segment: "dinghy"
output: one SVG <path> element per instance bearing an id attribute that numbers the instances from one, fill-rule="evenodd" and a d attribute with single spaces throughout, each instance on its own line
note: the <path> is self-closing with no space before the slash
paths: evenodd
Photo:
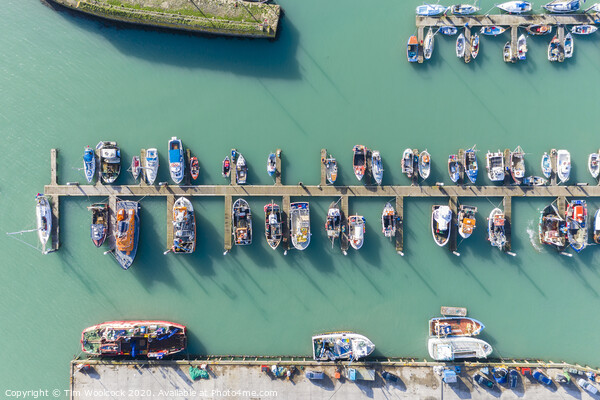
<path id="1" fill-rule="evenodd" d="M 448 9 L 444 6 L 439 4 L 425 4 L 417 7 L 416 8 L 416 14 L 422 16 L 436 16 L 442 14 Z"/>
<path id="2" fill-rule="evenodd" d="M 452 14 L 459 15 L 469 15 L 477 12 L 481 9 L 479 7 L 469 4 L 457 4 L 459 5 L 454 5 L 450 7 L 449 8 Z"/>
<path id="3" fill-rule="evenodd" d="M 457 155 L 453 154 L 454 155 L 449 155 L 448 164 L 448 172 L 451 180 L 455 183 L 459 180 L 460 176 L 460 163 Z"/>
<path id="4" fill-rule="evenodd" d="M 130 268 L 135 258 L 137 251 L 139 239 L 139 229 L 140 221 L 139 217 L 140 207 L 140 203 L 133 201 L 117 201 L 116 219 L 115 246 L 114 254 L 115 258 L 122 268 L 126 270 Z"/>
<path id="5" fill-rule="evenodd" d="M 268 155 L 267 164 L 267 172 L 270 176 L 274 176 L 276 171 L 276 157 L 275 153 L 271 153 Z"/>
<path id="6" fill-rule="evenodd" d="M 329 207 L 327 216 L 325 224 L 325 228 L 327 236 L 331 242 L 333 247 L 336 238 L 339 238 L 341 231 L 341 225 L 342 219 L 340 210 L 336 202 L 332 202 Z"/>
<path id="7" fill-rule="evenodd" d="M 574 41 L 572 36 L 570 32 L 565 35 L 564 42 L 564 57 L 567 58 L 572 58 L 574 50 Z"/>
<path id="8" fill-rule="evenodd" d="M 485 26 L 481 28 L 480 33 L 484 35 L 492 36 L 496 36 L 505 32 L 507 28 L 498 26 Z"/>
<path id="9" fill-rule="evenodd" d="M 137 180 L 140 174 L 141 168 L 140 157 L 138 156 L 133 156 L 132 159 L 130 170 L 135 181 L 136 180 Z"/>
<path id="10" fill-rule="evenodd" d="M 355 145 L 353 148 L 353 169 L 355 176 L 359 181 L 362 180 L 366 170 L 366 163 L 367 151 L 365 145 Z"/>
<path id="11" fill-rule="evenodd" d="M 476 219 L 477 207 L 465 205 L 460 205 L 457 218 L 458 220 L 458 232 L 462 238 L 466 238 L 470 237 L 472 233 L 476 226 Z"/>
<path id="12" fill-rule="evenodd" d="M 552 171 L 551 163 L 551 159 L 547 152 L 544 152 L 543 156 L 542 157 L 541 165 L 542 171 L 544 176 L 549 179 L 551 177 Z"/>
<path id="13" fill-rule="evenodd" d="M 402 173 L 406 174 L 408 178 L 412 178 L 414 171 L 414 154 L 412 150 L 413 149 L 408 148 L 403 152 L 402 163 Z"/>
<path id="14" fill-rule="evenodd" d="M 465 37 L 463 33 L 461 33 L 458 37 L 456 43 L 456 56 L 459 58 L 464 58 L 465 54 L 465 43 L 466 45 Z"/>
<path id="15" fill-rule="evenodd" d="M 184 154 L 182 143 L 182 141 L 176 137 L 172 137 L 169 141 L 168 145 L 169 163 L 169 169 L 171 178 L 175 184 L 179 184 L 182 182 L 185 173 Z"/>
<path id="16" fill-rule="evenodd" d="M 231 170 L 231 166 L 229 156 L 226 156 L 223 161 L 222 164 L 222 174 L 223 178 L 228 178 L 230 175 Z"/>
<path id="17" fill-rule="evenodd" d="M 437 361 L 451 361 L 460 359 L 475 358 L 487 358 L 493 351 L 492 346 L 482 340 L 470 337 L 453 337 L 443 338 L 433 337 L 428 339 L 428 350 L 430 357 Z"/>
<path id="18" fill-rule="evenodd" d="M 248 245 L 252 243 L 252 216 L 250 207 L 246 200 L 240 198 L 235 201 L 232 207 L 232 233 L 235 245 Z"/>
<path id="19" fill-rule="evenodd" d="M 434 46 L 434 34 L 432 28 L 430 27 L 424 40 L 423 48 L 424 58 L 428 61 L 431 57 L 433 52 Z"/>
<path id="20" fill-rule="evenodd" d="M 522 180 L 525 176 L 525 165 L 524 156 L 525 154 L 519 145 L 515 150 L 510 153 L 510 169 L 511 175 L 513 179 L 516 184 L 521 184 Z"/>
<path id="21" fill-rule="evenodd" d="M 531 11 L 532 9 L 532 4 L 528 2 L 524 1 L 507 1 L 509 2 L 502 3 L 496 6 L 498 8 L 508 13 L 513 14 L 519 14 Z"/>
<path id="22" fill-rule="evenodd" d="M 42 246 L 42 254 L 46 254 L 50 251 L 46 251 L 46 247 L 47 243 L 51 238 L 52 230 L 52 212 L 50 204 L 47 198 L 43 195 L 38 193 L 36 196 L 36 221 L 38 237 L 40 242 Z"/>
<path id="23" fill-rule="evenodd" d="M 597 31 L 598 29 L 596 26 L 592 25 L 585 24 L 583 25 L 577 25 L 572 27 L 571 29 L 571 33 L 579 35 L 588 35 L 593 33 Z"/>
<path id="24" fill-rule="evenodd" d="M 337 166 L 337 162 L 335 158 L 334 158 L 330 155 L 325 161 L 326 172 L 326 176 L 327 180 L 330 184 L 334 184 L 337 179 L 338 170 Z"/>
<path id="25" fill-rule="evenodd" d="M 246 184 L 247 178 L 247 167 L 245 159 L 242 154 L 238 153 L 236 163 L 236 180 L 238 184 Z"/>
<path id="26" fill-rule="evenodd" d="M 427 150 L 425 150 L 419 154 L 418 159 L 418 172 L 422 179 L 426 179 L 429 177 L 431 168 L 431 163 L 430 156 Z"/>
<path id="27" fill-rule="evenodd" d="M 277 204 L 272 201 L 272 202 L 264 206 L 265 220 L 265 234 L 268 245 L 274 250 L 278 247 L 281 241 L 282 237 L 282 232 L 283 226 L 280 208 Z"/>
<path id="28" fill-rule="evenodd" d="M 382 231 L 385 237 L 391 238 L 395 236 L 396 230 L 396 222 L 397 216 L 394 208 L 389 202 L 385 204 L 383 211 L 381 219 L 382 219 Z"/>
<path id="29" fill-rule="evenodd" d="M 445 246 L 449 241 L 451 233 L 452 213 L 451 209 L 445 205 L 434 205 L 432 208 L 431 227 L 432 231 L 432 235 L 436 244 L 441 247 Z"/>
<path id="30" fill-rule="evenodd" d="M 291 241 L 294 247 L 299 250 L 305 250 L 310 243 L 311 234 L 310 231 L 310 211 L 308 202 L 290 203 L 290 213 L 289 220 Z"/>
<path id="31" fill-rule="evenodd" d="M 362 246 L 364 242 L 364 236 L 366 228 L 366 221 L 364 217 L 359 215 L 353 215 L 348 218 L 349 236 L 348 234 L 350 244 L 355 250 L 359 250 Z"/>
<path id="32" fill-rule="evenodd" d="M 579 10 L 581 4 L 581 0 L 554 0 L 547 4 L 542 7 L 549 12 L 554 13 L 567 13 L 574 12 Z"/>
<path id="33" fill-rule="evenodd" d="M 552 203 L 544 208 L 540 214 L 539 225 L 538 223 L 539 237 L 540 244 L 546 244 L 555 247 L 560 252 L 564 251 L 567 245 L 566 228 L 566 222 L 563 216 L 561 216 L 556 208 Z"/>
<path id="34" fill-rule="evenodd" d="M 84 149 L 83 160 L 84 170 L 85 176 L 88 182 L 92 182 L 95 175 L 96 167 L 96 159 L 94 150 L 88 146 Z"/>
<path id="35" fill-rule="evenodd" d="M 440 33 L 448 36 L 452 36 L 456 34 L 458 31 L 458 29 L 454 26 L 441 26 L 438 30 Z"/>
<path id="36" fill-rule="evenodd" d="M 585 200 L 573 200 L 569 202 L 566 214 L 567 237 L 570 245 L 578 254 L 581 251 L 587 246 L 588 237 L 587 214 L 587 205 Z"/>
<path id="37" fill-rule="evenodd" d="M 437 317 L 429 320 L 429 337 L 466 337 L 479 335 L 485 327 L 480 321 L 467 317 Z"/>
<path id="38" fill-rule="evenodd" d="M 527 43 L 526 35 L 522 34 L 521 34 L 518 39 L 517 46 L 518 53 L 517 51 L 518 59 L 522 61 L 526 59 L 526 55 L 528 50 Z"/>
<path id="39" fill-rule="evenodd" d="M 375 346 L 366 336 L 351 332 L 336 332 L 317 335 L 312 337 L 313 357 L 314 361 L 327 361 L 350 360 L 355 361 L 368 356 L 374 351 Z"/>
<path id="40" fill-rule="evenodd" d="M 498 208 L 494 208 L 491 212 L 488 219 L 488 239 L 493 247 L 497 247 L 501 250 L 505 249 L 506 242 L 505 227 L 505 216 L 503 212 Z"/>
<path id="41" fill-rule="evenodd" d="M 527 186 L 541 186 L 546 185 L 547 181 L 545 178 L 537 176 L 529 176 L 523 178 L 522 183 Z"/>
<path id="42" fill-rule="evenodd" d="M 476 59 L 478 55 L 480 43 L 479 37 L 480 36 L 476 33 L 471 36 L 471 58 Z"/>
<path id="43" fill-rule="evenodd" d="M 593 239 L 596 244 L 600 244 L 600 209 L 596 211 L 594 218 L 594 226 Z"/>
<path id="44" fill-rule="evenodd" d="M 197 180 L 198 178 L 200 169 L 199 162 L 196 156 L 192 156 L 190 160 L 190 175 L 193 180 Z"/>
<path id="45" fill-rule="evenodd" d="M 534 25 L 530 25 L 525 28 L 528 33 L 532 35 L 543 35 L 550 34 L 552 31 L 552 25 L 536 24 Z"/>
<path id="46" fill-rule="evenodd" d="M 512 53 L 511 44 L 509 40 L 504 46 L 503 51 L 503 56 L 504 62 L 514 62 L 514 60 L 512 56 Z"/>
<path id="47" fill-rule="evenodd" d="M 475 185 L 478 174 L 478 166 L 475 148 L 475 145 L 471 149 L 467 149 L 464 153 L 464 157 L 463 164 L 465 168 L 465 173 L 470 181 Z"/>
<path id="48" fill-rule="evenodd" d="M 92 212 L 92 220 L 90 230 L 90 234 L 92 241 L 96 247 L 100 247 L 104 242 L 107 236 L 108 230 L 108 204 L 104 203 L 96 203 L 87 208 Z"/>
<path id="49" fill-rule="evenodd" d="M 558 177 L 562 183 L 568 181 L 570 176 L 571 164 L 570 153 L 566 150 L 557 150 L 557 173 Z"/>
<path id="50" fill-rule="evenodd" d="M 409 37 L 407 45 L 407 58 L 409 62 L 413 62 L 413 63 L 418 61 L 418 41 L 416 36 L 414 35 L 413 35 Z"/>
<path id="51" fill-rule="evenodd" d="M 486 155 L 486 166 L 488 177 L 491 181 L 503 181 L 505 177 L 504 157 L 503 153 L 499 151 L 494 153 L 488 151 Z"/>
<path id="52" fill-rule="evenodd" d="M 598 177 L 600 173 L 600 154 L 598 153 L 591 153 L 588 158 L 588 169 L 593 178 L 598 178 Z"/>
<path id="53" fill-rule="evenodd" d="M 116 142 L 110 141 L 100 141 L 96 147 L 100 154 L 100 174 L 102 182 L 109 184 L 114 183 L 120 174 L 121 167 L 120 150 Z"/>
<path id="54" fill-rule="evenodd" d="M 371 165 L 373 177 L 377 185 L 381 185 L 383 174 L 384 168 L 383 170 L 382 160 L 379 151 L 373 151 L 372 154 L 372 161 Z"/>
<path id="55" fill-rule="evenodd" d="M 196 223 L 193 205 L 192 205 L 191 201 L 183 197 L 179 197 L 174 203 L 173 208 L 172 226 L 173 232 L 173 243 L 170 251 L 177 254 L 189 254 L 194 252 L 196 245 Z"/>
<path id="56" fill-rule="evenodd" d="M 159 166 L 158 152 L 156 148 L 151 148 L 146 150 L 145 158 L 142 160 L 143 166 L 143 172 L 146 180 L 148 184 L 152 185 L 155 181 L 157 174 Z"/>

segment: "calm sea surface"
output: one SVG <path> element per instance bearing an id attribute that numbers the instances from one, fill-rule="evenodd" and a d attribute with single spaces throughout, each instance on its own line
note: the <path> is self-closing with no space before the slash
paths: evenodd
<path id="1" fill-rule="evenodd" d="M 574 163 L 571 182 L 593 182 L 586 169 L 587 154 L 597 149 L 599 49 L 598 36 L 576 39 L 575 58 L 557 66 L 546 61 L 547 36 L 530 39 L 528 61 L 515 66 L 502 63 L 502 48 L 509 35 L 482 39 L 480 57 L 468 66 L 455 58 L 454 39 L 437 35 L 434 57 L 427 65 L 408 65 L 405 55 L 405 40 L 415 32 L 414 9 L 418 1 L 338 2 L 280 0 L 286 12 L 278 42 L 199 37 L 122 28 L 46 7 L 37 0 L 5 0 L 0 8 L 0 128 L 4 150 L 0 160 L 0 223 L 4 232 L 34 227 L 34 197 L 49 181 L 50 148 L 59 148 L 59 180 L 85 182 L 80 167 L 83 147 L 105 140 L 117 140 L 126 160 L 142 148 L 157 147 L 161 153 L 160 182 L 168 179 L 166 148 L 168 139 L 176 134 L 200 159 L 202 184 L 224 184 L 219 164 L 232 146 L 240 149 L 250 164 L 249 183 L 270 184 L 264 165 L 268 152 L 283 148 L 285 183 L 319 183 L 319 150 L 324 146 L 339 159 L 341 184 L 357 184 L 351 170 L 351 147 L 358 142 L 383 152 L 386 184 L 409 184 L 400 171 L 401 152 L 407 147 L 430 150 L 434 164 L 430 182 L 450 182 L 444 165 L 448 154 L 475 144 L 482 152 L 521 145 L 527 153 L 527 170 L 540 176 L 540 155 L 551 148 L 570 149 Z M 165 199 L 142 199 L 140 246 L 134 266 L 126 272 L 90 242 L 88 204 L 102 199 L 71 198 L 61 202 L 61 250 L 46 257 L 8 236 L 0 236 L 2 278 L 0 304 L 2 393 L 8 388 L 67 388 L 69 360 L 80 352 L 81 329 L 104 320 L 143 318 L 174 320 L 189 326 L 191 354 L 261 354 L 310 355 L 310 335 L 324 330 L 353 329 L 375 341 L 378 355 L 426 357 L 427 320 L 438 313 L 440 305 L 463 305 L 487 326 L 482 337 L 494 346 L 496 357 L 534 357 L 599 365 L 600 350 L 596 344 L 600 325 L 596 310 L 600 304 L 599 250 L 592 246 L 570 260 L 536 244 L 538 211 L 553 199 L 513 199 L 513 259 L 490 247 L 485 238 L 485 218 L 501 198 L 463 200 L 480 208 L 475 235 L 459 245 L 460 259 L 433 244 L 429 222 L 431 205 L 445 200 L 408 198 L 405 202 L 405 258 L 380 233 L 380 213 L 386 199 L 350 199 L 350 210 L 367 218 L 365 247 L 344 257 L 337 248 L 331 249 L 322 228 L 330 199 L 310 199 L 313 236 L 307 251 L 272 251 L 264 240 L 262 207 L 270 198 L 250 198 L 256 225 L 254 244 L 223 257 L 223 199 L 193 199 L 199 226 L 198 248 L 192 256 L 163 256 L 166 232 Z M 31 232 L 20 239 L 35 245 L 38 237 Z M 600 201 L 590 198 L 590 214 L 596 211 Z M 131 184 L 134 180 L 124 172 L 118 182 Z M 482 10 L 493 7 L 492 0 L 483 0 Z"/>

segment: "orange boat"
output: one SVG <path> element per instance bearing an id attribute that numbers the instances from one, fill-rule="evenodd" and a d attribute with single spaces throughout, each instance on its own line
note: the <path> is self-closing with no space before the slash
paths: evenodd
<path id="1" fill-rule="evenodd" d="M 409 38 L 407 45 L 407 58 L 409 62 L 417 62 L 418 60 L 418 41 L 417 36 L 413 35 Z"/>
<path id="2" fill-rule="evenodd" d="M 429 322 L 429 335 L 433 337 L 458 336 L 474 336 L 479 335 L 484 328 L 484 326 L 481 322 L 471 318 L 465 317 L 440 317 L 438 318 L 432 318 Z"/>
<path id="3" fill-rule="evenodd" d="M 123 269 L 127 269 L 131 266 L 136 254 L 139 236 L 139 211 L 140 207 L 138 202 L 130 201 L 119 201 L 117 204 L 116 231 L 115 235 L 116 243 L 116 247 L 114 253 L 115 257 Z"/>

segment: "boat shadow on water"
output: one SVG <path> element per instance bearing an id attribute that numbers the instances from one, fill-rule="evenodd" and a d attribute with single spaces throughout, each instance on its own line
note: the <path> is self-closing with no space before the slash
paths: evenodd
<path id="1" fill-rule="evenodd" d="M 297 58 L 299 36 L 299 32 L 290 19 L 281 14 L 277 40 L 236 38 L 149 27 L 107 20 L 71 10 L 51 1 L 41 0 L 44 4 L 57 11 L 59 15 L 78 27 L 92 33 L 101 35 L 106 39 L 118 50 L 124 54 L 152 62 L 171 65 L 189 69 L 205 69 L 233 73 L 239 75 L 285 79 L 300 79 L 301 75 Z"/>

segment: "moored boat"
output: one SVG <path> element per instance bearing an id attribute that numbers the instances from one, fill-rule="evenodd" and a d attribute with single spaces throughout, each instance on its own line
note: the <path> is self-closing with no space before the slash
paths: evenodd
<path id="1" fill-rule="evenodd" d="M 478 55 L 479 51 L 480 41 L 478 33 L 474 33 L 471 37 L 471 41 L 470 45 L 471 49 L 471 58 L 476 59 Z"/>
<path id="2" fill-rule="evenodd" d="M 47 242 L 51 239 L 52 229 L 52 212 L 50 204 L 47 197 L 43 195 L 38 193 L 36 196 L 36 221 L 38 237 L 40 242 L 42 246 L 42 253 L 47 254 L 46 248 Z"/>
<path id="3" fill-rule="evenodd" d="M 497 247 L 501 250 L 505 249 L 506 242 L 505 221 L 505 216 L 503 212 L 498 208 L 494 208 L 491 212 L 488 219 L 488 239 L 493 247 Z"/>
<path id="4" fill-rule="evenodd" d="M 468 238 L 472 233 L 476 226 L 476 219 L 477 207 L 465 205 L 460 205 L 457 218 L 458 222 L 458 231 L 461 237 Z"/>
<path id="5" fill-rule="evenodd" d="M 563 57 L 564 59 L 564 50 L 561 45 L 560 47 L 559 41 L 557 35 L 555 35 L 551 41 L 548 46 L 548 53 L 547 57 L 549 61 L 553 62 L 557 62 L 562 60 Z"/>
<path id="6" fill-rule="evenodd" d="M 331 184 L 335 184 L 335 182 L 337 179 L 338 171 L 337 162 L 335 158 L 334 159 L 331 155 L 324 161 L 325 163 L 326 173 L 326 177 L 327 181 Z"/>
<path id="7" fill-rule="evenodd" d="M 117 201 L 116 219 L 115 246 L 114 254 L 117 261 L 123 269 L 128 269 L 132 264 L 136 255 L 139 239 L 139 226 L 140 222 L 139 217 L 140 206 L 138 202 L 132 201 Z"/>
<path id="8" fill-rule="evenodd" d="M 381 185 L 384 170 L 383 168 L 381 156 L 379 151 L 373 151 L 372 154 L 372 164 L 371 162 L 372 174 L 374 179 L 377 184 L 377 185 Z"/>
<path id="9" fill-rule="evenodd" d="M 439 4 L 426 4 L 428 3 L 421 5 L 416 7 L 416 14 L 422 16 L 435 16 L 443 13 L 448 9 L 444 6 Z"/>
<path id="10" fill-rule="evenodd" d="M 481 28 L 480 33 L 484 35 L 492 36 L 496 36 L 505 32 L 507 28 L 499 26 L 485 26 Z"/>
<path id="11" fill-rule="evenodd" d="M 600 244 L 600 209 L 596 211 L 594 218 L 594 224 L 593 239 L 596 244 Z"/>
<path id="12" fill-rule="evenodd" d="M 231 169 L 231 165 L 230 161 L 229 156 L 226 156 L 222 162 L 222 174 L 223 178 L 228 178 L 230 175 Z"/>
<path id="13" fill-rule="evenodd" d="M 252 216 L 250 207 L 246 200 L 240 198 L 235 201 L 232 207 L 232 234 L 234 238 L 234 243 L 237 245 L 248 245 L 252 243 Z"/>
<path id="14" fill-rule="evenodd" d="M 449 9 L 453 14 L 460 15 L 469 15 L 477 12 L 481 9 L 479 7 L 469 4 L 456 4 L 458 5 L 453 5 L 449 7 Z"/>
<path id="15" fill-rule="evenodd" d="M 137 180 L 140 174 L 141 168 L 140 156 L 133 156 L 132 159 L 130 170 L 135 181 L 136 180 Z"/>
<path id="16" fill-rule="evenodd" d="M 465 169 L 465 173 L 470 181 L 475 184 L 477 179 L 478 173 L 478 166 L 476 153 L 475 146 L 471 147 L 473 148 L 467 149 L 464 153 L 464 157 L 463 164 Z"/>
<path id="17" fill-rule="evenodd" d="M 412 150 L 413 149 L 408 148 L 403 152 L 402 163 L 402 173 L 407 174 L 408 178 L 412 178 L 414 171 L 414 154 Z"/>
<path id="18" fill-rule="evenodd" d="M 561 216 L 556 208 L 552 203 L 544 208 L 541 212 L 538 226 L 539 240 L 541 244 L 546 244 L 555 247 L 560 252 L 564 251 L 567 245 L 566 228 L 566 220 Z"/>
<path id="19" fill-rule="evenodd" d="M 151 148 L 146 150 L 145 158 L 142 160 L 143 168 L 143 172 L 146 180 L 148 184 L 152 185 L 156 179 L 159 166 L 158 152 L 156 148 Z"/>
<path id="20" fill-rule="evenodd" d="M 114 183 L 120 173 L 121 167 L 120 150 L 115 141 L 100 141 L 96 147 L 96 149 L 100 151 L 100 174 L 102 182 L 109 184 Z"/>
<path id="21" fill-rule="evenodd" d="M 564 57 L 567 58 L 572 58 L 574 50 L 574 41 L 572 36 L 571 33 L 567 33 L 564 38 Z"/>
<path id="22" fill-rule="evenodd" d="M 129 356 L 133 358 L 139 356 L 161 359 L 165 356 L 171 355 L 185 350 L 187 345 L 186 326 L 166 321 L 138 320 L 140 321 L 116 321 L 106 322 L 87 328 L 82 332 L 81 343 L 83 352 L 95 356 Z"/>
<path id="23" fill-rule="evenodd" d="M 522 181 L 523 184 L 529 186 L 542 186 L 544 185 L 548 182 L 545 178 L 537 176 L 529 176 L 523 178 Z"/>
<path id="24" fill-rule="evenodd" d="M 588 35 L 593 33 L 597 31 L 598 29 L 596 26 L 592 25 L 585 24 L 583 25 L 577 25 L 572 27 L 571 29 L 571 33 L 579 35 Z"/>
<path id="25" fill-rule="evenodd" d="M 512 50 L 510 41 L 509 41 L 505 43 L 503 50 L 503 56 L 504 62 L 514 62 L 514 58 L 512 56 Z"/>
<path id="26" fill-rule="evenodd" d="M 552 173 L 551 160 L 551 159 L 550 155 L 546 152 L 545 151 L 542 157 L 541 164 L 542 172 L 545 178 L 550 178 Z"/>
<path id="27" fill-rule="evenodd" d="M 438 30 L 440 33 L 448 36 L 452 36 L 456 34 L 458 31 L 458 29 L 454 26 L 441 26 Z"/>
<path id="28" fill-rule="evenodd" d="M 428 351 L 430 356 L 437 361 L 452 361 L 457 359 L 476 358 L 487 358 L 493 351 L 492 346 L 480 339 L 469 337 L 455 337 L 441 338 L 433 337 L 428 339 Z"/>
<path id="29" fill-rule="evenodd" d="M 192 156 L 190 160 L 190 175 L 193 180 L 197 180 L 199 175 L 200 169 L 198 158 L 196 156 Z"/>
<path id="30" fill-rule="evenodd" d="M 577 252 L 579 252 L 587 246 L 588 236 L 588 229 L 587 222 L 588 218 L 587 211 L 587 204 L 585 200 L 573 200 L 569 202 L 566 213 L 567 238 L 571 247 Z"/>
<path id="31" fill-rule="evenodd" d="M 598 153 L 591 153 L 588 158 L 588 169 L 593 178 L 597 178 L 599 176 L 600 172 L 600 154 Z"/>
<path id="32" fill-rule="evenodd" d="M 516 184 L 521 184 L 523 179 L 525 176 L 525 164 L 524 157 L 525 153 L 519 145 L 515 150 L 510 153 L 510 169 L 511 175 L 513 179 Z"/>
<path id="33" fill-rule="evenodd" d="M 460 176 L 460 168 L 461 168 L 459 160 L 457 155 L 455 154 L 451 154 L 453 155 L 449 155 L 448 164 L 448 172 L 452 182 L 456 183 L 459 180 Z"/>
<path id="34" fill-rule="evenodd" d="M 460 33 L 457 39 L 456 44 L 456 56 L 459 58 L 464 58 L 465 54 L 466 41 L 465 37 L 463 33 Z"/>
<path id="35" fill-rule="evenodd" d="M 277 248 L 281 242 L 283 229 L 282 224 L 283 226 L 280 208 L 277 204 L 272 201 L 272 202 L 264 206 L 265 218 L 265 234 L 268 245 L 273 249 Z"/>
<path id="36" fill-rule="evenodd" d="M 480 321 L 467 317 L 436 317 L 429 320 L 429 337 L 447 337 L 478 336 L 485 327 Z"/>
<path id="37" fill-rule="evenodd" d="M 368 356 L 375 350 L 375 345 L 365 336 L 352 332 L 334 332 L 312 336 L 313 359 L 317 361 L 357 360 Z"/>
<path id="38" fill-rule="evenodd" d="M 90 234 L 92 241 L 96 247 L 100 247 L 104 243 L 107 236 L 108 230 L 108 204 L 104 203 L 96 203 L 87 208 L 92 212 L 92 220 L 90 230 Z"/>
<path id="39" fill-rule="evenodd" d="M 426 179 L 429 177 L 431 169 L 431 162 L 430 155 L 427 150 L 425 150 L 420 153 L 419 152 L 418 161 L 418 172 L 422 179 Z"/>
<path id="40" fill-rule="evenodd" d="M 509 2 L 502 3 L 496 6 L 498 8 L 508 13 L 513 14 L 519 14 L 531 11 L 532 9 L 532 4 L 528 2 L 524 1 L 507 1 Z"/>
<path id="41" fill-rule="evenodd" d="M 308 202 L 298 202 L 290 204 L 290 214 L 289 219 L 291 242 L 295 249 L 302 250 L 306 249 L 310 243 L 311 234 L 310 229 L 310 211 Z"/>
<path id="42" fill-rule="evenodd" d="M 430 27 L 425 37 L 423 46 L 423 50 L 424 58 L 428 61 L 431 57 L 433 52 L 434 46 L 434 34 L 432 28 Z"/>
<path id="43" fill-rule="evenodd" d="M 193 253 L 196 246 L 196 223 L 193 205 L 190 200 L 180 196 L 174 203 L 173 208 L 173 218 L 172 222 L 173 236 L 173 243 L 171 249 L 172 253 Z"/>
<path id="44" fill-rule="evenodd" d="M 325 224 L 325 228 L 327 236 L 331 242 L 333 247 L 336 238 L 340 237 L 341 229 L 341 225 L 342 219 L 340 210 L 336 202 L 332 202 L 329 207 L 327 216 Z"/>
<path id="45" fill-rule="evenodd" d="M 517 53 L 518 59 L 522 61 L 526 59 L 526 55 L 528 50 L 527 43 L 527 39 L 525 35 L 521 34 L 518 39 L 517 46 Z"/>
<path id="46" fill-rule="evenodd" d="M 237 153 L 236 168 L 235 172 L 236 174 L 236 180 L 238 184 L 246 184 L 247 180 L 247 165 L 244 157 L 241 153 Z"/>
<path id="47" fill-rule="evenodd" d="M 504 154 L 499 150 L 494 153 L 488 151 L 486 155 L 486 166 L 488 177 L 491 181 L 503 181 L 505 177 Z"/>
<path id="48" fill-rule="evenodd" d="M 436 244 L 441 247 L 445 246 L 449 241 L 451 233 L 451 226 L 453 213 L 449 207 L 445 205 L 434 205 L 432 208 L 431 227 L 432 231 L 432 235 Z"/>
<path id="49" fill-rule="evenodd" d="M 571 168 L 571 164 L 570 153 L 566 150 L 557 150 L 557 175 L 561 182 L 563 183 L 569 180 Z"/>
<path id="50" fill-rule="evenodd" d="M 395 210 L 393 206 L 389 202 L 385 204 L 383 209 L 381 218 L 382 222 L 382 231 L 385 237 L 391 238 L 395 236 L 396 232 L 396 225 L 397 215 Z"/>
<path id="51" fill-rule="evenodd" d="M 96 159 L 94 150 L 88 146 L 84 149 L 83 160 L 84 170 L 85 176 L 88 182 L 92 182 L 95 175 L 96 167 Z"/>
<path id="52" fill-rule="evenodd" d="M 184 153 L 182 143 L 182 141 L 176 137 L 172 137 L 169 141 L 168 145 L 169 163 L 169 169 L 171 178 L 175 184 L 180 184 L 184 177 L 185 172 Z"/>
<path id="53" fill-rule="evenodd" d="M 409 62 L 417 62 L 418 60 L 418 41 L 416 36 L 414 35 L 413 35 L 409 37 L 407 44 L 407 58 Z"/>
<path id="54" fill-rule="evenodd" d="M 362 180 L 366 170 L 366 163 L 367 151 L 365 145 L 355 145 L 353 148 L 353 170 L 356 177 L 359 181 Z"/>
<path id="55" fill-rule="evenodd" d="M 525 28 L 528 33 L 532 35 L 543 35 L 550 34 L 552 31 L 552 27 L 551 25 L 539 24 L 533 24 L 535 25 L 530 25 Z"/>
<path id="56" fill-rule="evenodd" d="M 275 153 L 271 153 L 268 155 L 267 162 L 267 172 L 270 176 L 274 176 L 276 171 L 276 158 Z"/>
<path id="57" fill-rule="evenodd" d="M 364 217 L 359 215 L 353 215 L 348 218 L 349 236 L 348 234 L 350 244 L 354 249 L 359 250 L 362 246 L 364 242 L 364 236 L 366 228 L 366 221 Z"/>
<path id="58" fill-rule="evenodd" d="M 581 0 L 555 0 L 542 6 L 545 9 L 549 12 L 554 13 L 567 13 L 574 12 L 579 10 L 581 4 Z"/>

